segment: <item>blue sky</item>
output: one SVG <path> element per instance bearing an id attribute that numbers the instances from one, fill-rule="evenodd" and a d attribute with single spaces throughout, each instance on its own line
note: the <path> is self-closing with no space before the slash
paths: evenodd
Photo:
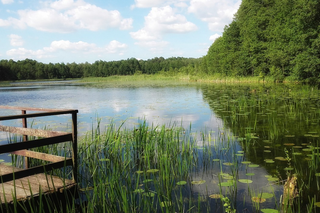
<path id="1" fill-rule="evenodd" d="M 215 39 L 222 34 L 224 26 L 229 24 L 239 7 L 241 0 L 55 0 L 0 0 L 0 59 L 22 60 L 27 58 L 46 63 L 70 63 L 74 62 L 79 63 L 87 62 L 92 63 L 98 60 L 109 61 L 133 58 L 146 60 L 156 57 L 189 57 L 198 58 L 206 55 L 208 49 Z"/>

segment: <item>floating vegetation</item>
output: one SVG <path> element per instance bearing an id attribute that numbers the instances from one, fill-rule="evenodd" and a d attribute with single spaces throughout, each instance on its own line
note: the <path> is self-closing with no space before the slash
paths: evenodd
<path id="1" fill-rule="evenodd" d="M 185 181 L 181 181 L 177 182 L 177 185 L 186 185 L 188 183 Z"/>
<path id="2" fill-rule="evenodd" d="M 158 169 L 150 169 L 145 172 L 149 173 L 155 173 L 159 171 Z"/>
<path id="3" fill-rule="evenodd" d="M 267 209 L 259 209 L 264 213 L 279 213 L 280 211 L 275 209 L 271 209 L 265 208 Z"/>
<path id="4" fill-rule="evenodd" d="M 214 199 L 220 199 L 224 197 L 223 195 L 219 194 L 213 194 L 208 196 L 211 198 Z"/>
<path id="5" fill-rule="evenodd" d="M 254 182 L 252 180 L 246 179 L 239 179 L 238 181 L 241 183 L 249 183 L 247 184 Z"/>
<path id="6" fill-rule="evenodd" d="M 251 164 L 247 167 L 254 168 L 256 168 L 260 166 L 257 164 Z"/>
<path id="7" fill-rule="evenodd" d="M 263 198 L 267 199 L 270 198 L 274 197 L 274 194 L 270 193 L 269 193 L 263 192 L 265 193 L 261 193 L 260 197 Z"/>
<path id="8" fill-rule="evenodd" d="M 231 166 L 235 164 L 234 163 L 228 162 L 224 162 L 223 165 L 227 166 Z"/>
<path id="9" fill-rule="evenodd" d="M 203 180 L 198 180 L 200 181 L 192 181 L 191 184 L 196 185 L 200 185 L 205 183 L 207 181 Z"/>
<path id="10" fill-rule="evenodd" d="M 275 161 L 271 159 L 266 159 L 265 162 L 269 164 L 275 163 Z"/>
<path id="11" fill-rule="evenodd" d="M 250 164 L 252 162 L 250 161 L 243 161 L 240 163 L 245 164 Z"/>
<path id="12" fill-rule="evenodd" d="M 256 203 L 263 203 L 267 200 L 265 198 L 257 197 L 252 197 L 252 199 L 251 200 Z"/>

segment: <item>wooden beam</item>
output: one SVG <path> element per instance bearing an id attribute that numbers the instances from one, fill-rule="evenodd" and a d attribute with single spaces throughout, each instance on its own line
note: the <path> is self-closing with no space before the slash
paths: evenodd
<path id="1" fill-rule="evenodd" d="M 61 167 L 73 165 L 72 159 L 67 159 L 69 160 L 61 161 L 57 162 L 48 164 L 41 166 L 34 167 L 18 171 L 17 171 L 13 173 L 2 175 L 0 177 L 0 182 L 2 183 L 18 179 L 26 177 L 32 175 L 36 174 L 43 173 L 50 171 L 54 169 L 63 168 Z"/>
<path id="2" fill-rule="evenodd" d="M 0 117 L 0 121 L 5 120 L 10 120 L 24 118 L 39 117 L 55 115 L 68 114 L 76 113 L 79 111 L 77 110 L 65 110 L 63 111 L 55 111 L 49 112 L 37 113 L 33 113 L 22 115 L 16 115 L 2 116 Z"/>
<path id="3" fill-rule="evenodd" d="M 14 106 L 10 106 L 0 105 L 0 109 L 5 109 L 18 110 L 35 111 L 54 112 L 52 111 L 66 111 L 75 110 L 73 109 L 55 109 L 41 108 L 25 107 Z"/>
<path id="4" fill-rule="evenodd" d="M 66 133 L 68 134 L 53 137 L 49 138 L 45 138 L 26 142 L 21 142 L 9 144 L 1 145 L 0 148 L 0 154 L 5 153 L 7 153 L 20 150 L 27 149 L 44 146 L 52 144 L 55 144 L 68 141 L 72 141 L 72 133 Z"/>
<path id="5" fill-rule="evenodd" d="M 22 135 L 26 135 L 40 137 L 49 137 L 58 136 L 66 134 L 66 132 L 56 131 L 43 130 L 39 129 L 24 128 L 7 126 L 0 125 L 0 131 L 8 132 Z"/>
<path id="6" fill-rule="evenodd" d="M 18 150 L 20 151 L 11 152 L 11 154 L 19 155 L 21 156 L 33 158 L 47 161 L 52 162 L 57 162 L 62 161 L 66 159 L 70 159 L 72 158 L 68 158 L 55 155 L 43 153 L 27 150 Z"/>

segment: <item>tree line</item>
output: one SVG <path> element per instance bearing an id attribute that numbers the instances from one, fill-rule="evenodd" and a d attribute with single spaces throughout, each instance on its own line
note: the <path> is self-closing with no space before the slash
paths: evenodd
<path id="1" fill-rule="evenodd" d="M 271 76 L 275 79 L 281 81 L 285 78 L 293 80 L 318 80 L 320 72 L 320 0 L 243 0 L 232 22 L 224 30 L 223 35 L 214 41 L 207 54 L 203 59 L 205 69 L 204 72 L 208 74 L 218 73 L 227 76 Z"/>
<path id="2" fill-rule="evenodd" d="M 195 69 L 195 66 L 199 63 L 199 59 L 176 57 L 172 57 L 165 60 L 162 56 L 147 60 L 139 60 L 132 58 L 125 60 L 108 62 L 100 60 L 93 63 L 66 63 L 51 63 L 47 64 L 35 61 L 37 60 L 28 59 L 16 61 L 12 60 L 0 60 L 0 81 L 13 80 L 42 79 L 62 79 L 71 78 L 94 77 L 105 77 L 113 75 L 122 75 L 145 74 L 155 74 L 161 72 L 170 73 L 174 73 L 182 70 L 187 74 Z"/>

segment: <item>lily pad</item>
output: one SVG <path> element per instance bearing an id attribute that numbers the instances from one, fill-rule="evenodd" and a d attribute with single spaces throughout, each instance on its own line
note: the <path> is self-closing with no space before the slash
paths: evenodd
<path id="1" fill-rule="evenodd" d="M 205 183 L 207 181 L 203 180 L 198 180 L 200 181 L 192 181 L 191 184 L 196 185 L 200 185 Z"/>
<path id="2" fill-rule="evenodd" d="M 287 167 L 283 169 L 286 171 L 290 171 L 294 169 L 294 168 L 291 167 Z"/>
<path id="3" fill-rule="evenodd" d="M 212 161 L 216 162 L 220 161 L 220 159 L 213 159 Z"/>
<path id="4" fill-rule="evenodd" d="M 262 209 L 260 210 L 264 213 L 279 213 L 279 210 L 273 209 Z"/>
<path id="5" fill-rule="evenodd" d="M 276 177 L 273 177 L 266 179 L 270 182 L 274 182 L 279 180 L 280 179 Z"/>
<path id="6" fill-rule="evenodd" d="M 256 174 L 252 173 L 246 173 L 246 176 L 254 176 Z"/>
<path id="7" fill-rule="evenodd" d="M 209 196 L 210 198 L 215 199 L 219 199 L 225 197 L 223 195 L 219 194 L 213 194 Z"/>
<path id="8" fill-rule="evenodd" d="M 259 167 L 259 165 L 257 164 L 250 164 L 249 167 L 254 168 Z"/>
<path id="9" fill-rule="evenodd" d="M 275 196 L 271 193 L 262 193 L 259 197 L 266 199 L 274 197 Z"/>
<path id="10" fill-rule="evenodd" d="M 271 164 L 275 162 L 276 161 L 274 161 L 271 159 L 266 159 L 265 161 L 266 163 L 270 163 Z"/>
<path id="11" fill-rule="evenodd" d="M 188 183 L 185 181 L 180 181 L 176 183 L 178 184 L 176 185 L 184 185 Z"/>
<path id="12" fill-rule="evenodd" d="M 294 146 L 296 144 L 292 143 L 284 143 L 285 146 Z"/>
<path id="13" fill-rule="evenodd" d="M 252 162 L 248 161 L 243 161 L 242 164 L 250 164 Z"/>
<path id="14" fill-rule="evenodd" d="M 302 155 L 302 153 L 298 152 L 295 152 L 291 154 L 295 155 Z"/>
<path id="15" fill-rule="evenodd" d="M 159 171 L 158 169 L 151 169 L 146 171 L 148 172 L 146 173 L 155 173 Z"/>
<path id="16" fill-rule="evenodd" d="M 238 181 L 241 183 L 249 183 L 247 184 L 254 182 L 252 180 L 246 179 L 239 179 Z"/>
<path id="17" fill-rule="evenodd" d="M 222 182 L 218 185 L 222 187 L 227 187 L 235 185 L 234 184 L 234 182 L 232 181 L 228 181 L 226 182 Z"/>
<path id="18" fill-rule="evenodd" d="M 142 171 L 136 171 L 137 174 L 142 174 L 144 172 Z"/>
<path id="19" fill-rule="evenodd" d="M 226 162 L 224 163 L 223 164 L 223 165 L 230 166 L 234 165 L 234 164 L 230 162 Z"/>

